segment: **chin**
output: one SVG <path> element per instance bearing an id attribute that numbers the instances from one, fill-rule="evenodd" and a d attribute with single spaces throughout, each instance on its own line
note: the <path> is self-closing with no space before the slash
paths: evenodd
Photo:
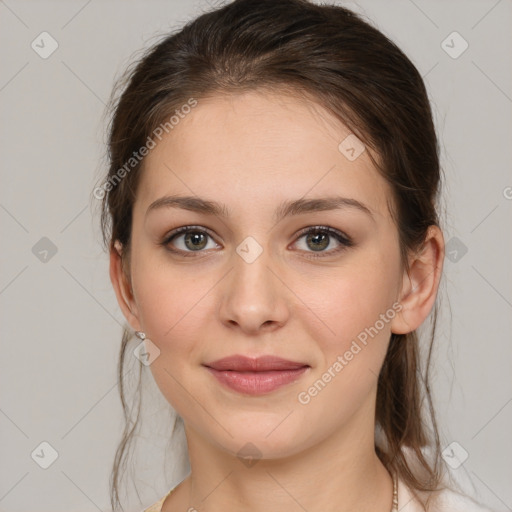
<path id="1" fill-rule="evenodd" d="M 247 460 L 258 459 L 281 459 L 293 456 L 307 447 L 307 441 L 305 437 L 304 426 L 296 425 L 296 429 L 291 425 L 284 425 L 283 419 L 286 415 L 280 414 L 277 422 L 275 415 L 271 416 L 272 421 L 263 421 L 252 415 L 252 426 L 247 426 L 245 422 L 241 423 L 230 423 L 223 425 L 233 438 L 222 429 L 222 436 L 214 435 L 212 439 L 215 444 L 231 455 Z"/>

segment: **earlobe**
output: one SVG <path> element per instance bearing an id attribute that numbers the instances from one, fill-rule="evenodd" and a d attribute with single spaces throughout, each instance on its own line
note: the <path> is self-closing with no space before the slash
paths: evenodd
<path id="1" fill-rule="evenodd" d="M 401 310 L 395 317 L 391 323 L 391 331 L 396 334 L 406 334 L 415 330 L 423 323 L 428 316 L 435 302 L 441 277 L 444 257 L 444 240 L 442 232 L 439 227 L 434 225 L 429 227 L 425 241 L 420 251 L 413 255 L 409 262 L 409 272 L 404 272 L 403 281 L 400 297 Z"/>
<path id="2" fill-rule="evenodd" d="M 137 309 L 129 279 L 123 267 L 122 253 L 123 247 L 117 239 L 110 251 L 110 277 L 116 296 L 119 305 L 126 319 L 132 328 L 136 331 L 141 330 Z"/>

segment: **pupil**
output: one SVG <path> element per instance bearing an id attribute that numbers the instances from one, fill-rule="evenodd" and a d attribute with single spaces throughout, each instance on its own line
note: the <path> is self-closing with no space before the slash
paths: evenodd
<path id="1" fill-rule="evenodd" d="M 195 233 L 188 233 L 185 237 L 185 242 L 188 248 L 196 249 L 200 249 L 204 247 L 205 245 L 205 238 L 206 238 L 203 233 L 193 232 Z M 191 241 L 192 239 L 192 244 L 190 247 L 187 242 Z M 203 237 L 203 243 L 201 244 L 200 238 Z M 200 243 L 195 243 L 198 242 Z"/>
<path id="2" fill-rule="evenodd" d="M 310 242 L 314 240 L 313 247 L 315 251 L 319 250 L 324 249 L 328 246 L 328 235 L 324 233 L 314 233 L 316 234 L 311 234 L 307 236 L 307 241 Z M 319 237 L 323 239 L 322 240 L 320 244 L 317 243 Z"/>

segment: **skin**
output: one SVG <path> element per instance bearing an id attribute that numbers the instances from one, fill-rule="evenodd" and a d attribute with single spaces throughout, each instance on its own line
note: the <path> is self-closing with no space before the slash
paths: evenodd
<path id="1" fill-rule="evenodd" d="M 254 92 L 205 98 L 147 155 L 134 207 L 130 261 L 123 273 L 120 244 L 111 251 L 110 275 L 121 308 L 132 329 L 144 331 L 161 352 L 150 367 L 159 389 L 184 420 L 192 471 L 165 501 L 162 512 L 194 509 L 207 512 L 241 509 L 252 512 L 288 510 L 390 512 L 392 503 L 392 479 L 374 452 L 374 430 L 377 377 L 385 356 L 391 332 L 406 333 L 415 329 L 427 318 L 436 298 L 444 253 L 443 233 L 436 227 L 430 227 L 423 249 L 410 255 L 408 274 L 401 265 L 397 230 L 388 208 L 392 191 L 373 166 L 366 150 L 351 162 L 337 148 L 350 131 L 320 106 L 284 93 Z M 269 354 L 311 365 L 307 372 L 295 382 L 263 396 L 249 396 L 226 389 L 201 365 L 232 354 L 255 356 Z M 298 402 L 298 394 L 309 389 L 350 347 L 353 340 L 389 310 L 399 300 L 402 308 L 307 405 Z M 272 214 L 282 201 L 331 196 L 335 194 L 364 203 L 373 216 L 352 207 L 298 214 L 275 222 Z M 227 218 L 175 208 L 158 208 L 145 215 L 149 205 L 164 195 L 191 195 L 223 203 L 232 213 Z M 211 234 L 197 252 L 181 233 L 167 246 L 187 252 L 191 257 L 171 253 L 161 243 L 174 228 L 189 225 L 200 226 Z M 321 252 L 299 230 L 320 225 L 337 229 L 353 240 L 354 245 L 335 252 L 342 245 L 331 235 Z M 263 252 L 250 264 L 235 251 L 248 235 L 259 243 Z M 256 446 L 261 457 L 248 468 L 236 454 L 249 442 Z"/>

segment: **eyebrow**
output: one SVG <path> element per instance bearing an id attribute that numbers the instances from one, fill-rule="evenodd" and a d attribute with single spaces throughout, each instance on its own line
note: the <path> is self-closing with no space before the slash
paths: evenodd
<path id="1" fill-rule="evenodd" d="M 274 220 L 276 223 L 289 216 L 322 211 L 337 210 L 347 208 L 356 209 L 366 214 L 373 220 L 375 220 L 373 213 L 369 208 L 359 201 L 354 199 L 338 196 L 331 196 L 329 197 L 314 198 L 306 199 L 302 198 L 295 200 L 282 202 L 275 211 L 274 216 Z M 209 215 L 218 216 L 224 218 L 230 217 L 229 209 L 224 205 L 217 202 L 204 199 L 197 196 L 186 196 L 174 195 L 172 196 L 165 196 L 158 199 L 151 203 L 146 212 L 146 216 L 151 212 L 163 208 L 178 208 Z"/>

